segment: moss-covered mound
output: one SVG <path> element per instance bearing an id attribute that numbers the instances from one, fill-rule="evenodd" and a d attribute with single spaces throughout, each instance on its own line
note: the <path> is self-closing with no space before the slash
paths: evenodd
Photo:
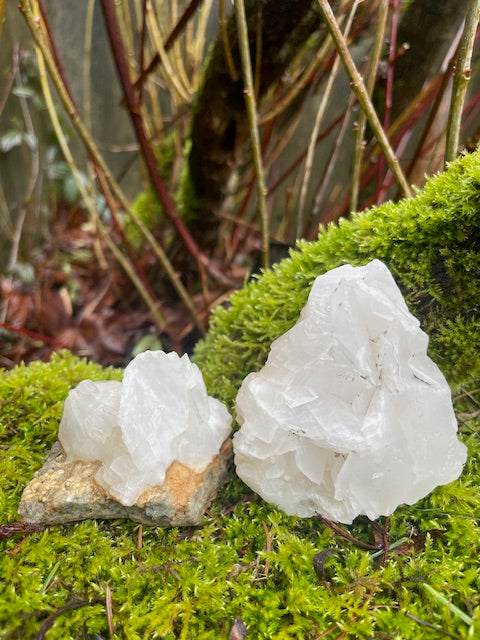
<path id="1" fill-rule="evenodd" d="M 323 272 L 346 263 L 362 265 L 375 258 L 382 260 L 390 269 L 405 296 L 411 311 L 421 320 L 423 329 L 430 335 L 430 353 L 447 377 L 455 391 L 480 380 L 480 189 L 480 151 L 466 155 L 450 165 L 448 171 L 431 179 L 423 190 L 413 199 L 406 199 L 396 204 L 389 202 L 322 230 L 317 242 L 299 242 L 299 250 L 232 296 L 227 309 L 221 308 L 215 311 L 208 337 L 196 347 L 195 360 L 203 370 L 209 390 L 231 406 L 242 380 L 246 374 L 261 367 L 266 359 L 271 342 L 295 323 L 306 300 L 314 279 Z"/>
<path id="2" fill-rule="evenodd" d="M 111 598 L 114 638 L 139 639 L 162 638 L 170 640 L 227 639 L 235 617 L 241 616 L 249 630 L 248 638 L 274 639 L 355 638 L 409 639 L 442 637 L 430 624 L 459 638 L 480 637 L 480 582 L 477 562 L 480 555 L 480 478 L 478 420 L 469 415 L 477 409 L 465 397 L 455 403 L 462 414 L 461 433 L 471 456 L 461 480 L 439 490 L 413 507 L 399 508 L 390 521 L 390 543 L 410 537 L 417 547 L 406 555 L 391 551 L 386 568 L 377 567 L 378 555 L 340 538 L 316 519 L 300 520 L 286 515 L 248 494 L 234 476 L 197 529 L 167 530 L 145 527 L 139 541 L 139 525 L 128 521 L 92 521 L 1 539 L 8 527 L 0 527 L 0 638 L 95 639 L 108 638 L 108 602 Z M 63 353 L 47 364 L 37 363 L 0 374 L 0 525 L 15 522 L 21 492 L 56 439 L 63 401 L 68 389 L 83 379 L 120 379 L 121 372 L 96 366 Z M 373 542 L 369 523 L 359 522 L 349 530 L 366 542 Z M 332 550 L 321 575 L 321 560 L 316 559 L 319 576 L 314 570 L 314 557 L 325 550 Z M 442 537 L 420 535 L 430 530 L 444 530 Z"/>
<path id="3" fill-rule="evenodd" d="M 113 638 L 185 640 L 228 638 L 234 619 L 240 615 L 248 629 L 247 638 L 312 640 L 318 638 L 430 639 L 480 637 L 480 503 L 479 330 L 475 322 L 478 314 L 480 163 L 478 154 L 454 162 L 448 173 L 434 178 L 416 200 L 381 206 L 322 233 L 318 243 L 303 244 L 298 252 L 233 297 L 230 309 L 217 311 L 209 337 L 197 348 L 196 357 L 207 379 L 210 391 L 232 405 L 242 377 L 263 364 L 271 341 L 294 323 L 315 276 L 327 269 L 346 262 L 361 264 L 376 256 L 387 263 L 401 285 L 414 312 L 422 318 L 424 328 L 432 335 L 431 350 L 458 394 L 454 402 L 460 424 L 460 437 L 469 447 L 469 459 L 461 478 L 411 507 L 399 508 L 390 520 L 389 544 L 404 543 L 391 551 L 385 567 L 377 565 L 381 555 L 340 537 L 319 520 L 290 518 L 254 496 L 233 476 L 198 528 L 185 530 L 149 528 L 127 521 L 92 521 L 6 538 L 16 515 L 21 493 L 57 436 L 63 401 L 69 389 L 83 379 L 121 379 L 121 371 L 101 368 L 62 352 L 48 363 L 35 363 L 0 375 L 0 638 L 95 639 L 110 637 L 109 624 L 114 626 Z M 371 524 L 359 520 L 348 531 L 365 542 L 372 542 Z"/>

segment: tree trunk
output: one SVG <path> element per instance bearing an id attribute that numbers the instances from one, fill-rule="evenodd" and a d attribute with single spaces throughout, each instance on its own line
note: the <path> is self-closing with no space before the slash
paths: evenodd
<path id="1" fill-rule="evenodd" d="M 227 23 L 228 42 L 231 50 L 236 77 L 232 77 L 226 61 L 224 44 L 220 33 L 213 47 L 202 85 L 198 94 L 194 111 L 191 138 L 191 149 L 189 157 L 189 168 L 194 200 L 198 207 L 197 215 L 198 223 L 201 227 L 202 243 L 210 236 L 215 237 L 219 221 L 216 214 L 221 207 L 228 191 L 231 176 L 236 165 L 239 150 L 248 138 L 249 132 L 244 100 L 236 23 L 233 12 Z M 320 15 L 315 2 L 311 0 L 262 0 L 245 0 L 252 64 L 255 68 L 255 54 L 257 35 L 261 31 L 261 57 L 258 100 L 260 100 L 272 84 L 279 79 L 307 39 L 320 25 Z M 209 226 L 212 233 L 208 233 Z"/>

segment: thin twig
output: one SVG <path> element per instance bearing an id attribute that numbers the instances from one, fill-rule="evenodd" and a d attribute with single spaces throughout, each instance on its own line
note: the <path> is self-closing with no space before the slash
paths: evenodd
<path id="1" fill-rule="evenodd" d="M 337 55 L 329 74 L 328 78 L 316 116 L 314 125 L 308 147 L 303 178 L 300 191 L 297 222 L 297 237 L 301 237 L 302 232 L 304 225 L 304 212 L 308 188 L 312 171 L 316 141 L 325 112 L 331 96 L 332 89 L 340 67 L 341 57 Z M 358 4 L 358 0 L 353 3 L 345 28 L 343 37 L 344 41 L 348 36 Z"/>
<path id="2" fill-rule="evenodd" d="M 46 42 L 42 27 L 48 28 L 48 22 L 45 22 L 45 16 L 42 24 L 35 18 L 26 0 L 20 0 L 19 6 L 36 43 L 41 51 L 53 82 L 60 98 L 92 160 L 104 174 L 107 181 L 111 188 L 114 195 L 119 201 L 121 206 L 146 240 L 156 256 L 183 302 L 189 310 L 196 325 L 203 335 L 205 329 L 192 300 L 179 278 L 173 266 L 164 251 L 150 231 L 132 209 L 120 187 L 108 167 L 103 157 L 98 150 L 97 146 L 81 119 L 68 86 L 61 73 L 62 69 L 57 56 L 55 59 L 55 49 L 50 50 L 50 43 Z"/>
<path id="3" fill-rule="evenodd" d="M 43 95 L 50 119 L 59 144 L 84 203 L 111 251 L 130 279 L 151 311 L 152 315 L 160 329 L 165 329 L 166 321 L 158 308 L 157 304 L 151 297 L 130 263 L 116 246 L 99 217 L 94 203 L 83 182 L 79 176 L 79 172 L 65 137 L 54 106 L 48 82 L 44 59 L 41 50 L 36 46 L 36 51 L 40 82 Z"/>
<path id="4" fill-rule="evenodd" d="M 19 65 L 20 60 L 19 49 L 19 45 L 20 44 L 16 43 L 13 48 L 12 65 L 7 78 L 5 82 L 4 86 L 0 100 L 0 117 L 8 99 L 10 95 L 11 91 Z M 1 30 L 1 24 L 0 27 Z"/>
<path id="5" fill-rule="evenodd" d="M 33 640 L 44 640 L 49 629 L 53 625 L 57 618 L 67 611 L 78 609 L 87 606 L 92 606 L 101 602 L 100 598 L 95 598 L 92 600 L 82 600 L 74 599 L 63 606 L 57 609 L 49 616 L 45 619 L 40 628 L 36 633 Z"/>
<path id="6" fill-rule="evenodd" d="M 406 174 L 409 180 L 427 139 L 431 134 L 432 125 L 437 117 L 438 112 L 444 99 L 445 93 L 450 81 L 451 75 L 457 60 L 460 46 L 458 42 L 452 55 L 451 55 L 446 68 L 442 70 L 441 75 L 442 80 L 426 122 L 422 132 L 418 140 L 414 151 L 412 155 L 413 159 Z"/>
<path id="7" fill-rule="evenodd" d="M 459 636 L 454 635 L 433 624 L 421 619 L 414 615 L 409 613 L 410 612 L 405 612 L 405 616 L 421 625 L 434 630 L 439 633 L 443 635 L 454 639 L 455 640 L 461 640 Z"/>
<path id="8" fill-rule="evenodd" d="M 184 30 L 186 26 L 198 7 L 202 0 L 192 0 L 186 7 L 177 23 L 165 40 L 163 44 L 164 51 L 167 51 L 171 48 L 179 36 Z M 145 69 L 141 68 L 141 72 L 140 74 L 133 84 L 135 89 L 143 83 L 146 78 L 157 66 L 162 61 L 158 51 L 153 57 Z"/>
<path id="9" fill-rule="evenodd" d="M 480 17 L 480 0 L 470 0 L 465 21 L 465 25 L 460 44 L 460 50 L 453 81 L 452 96 L 447 125 L 447 132 L 445 156 L 445 164 L 454 160 L 457 154 L 459 142 L 460 129 L 462 113 L 467 89 L 471 75 L 471 71 L 470 67 L 476 32 Z"/>
<path id="10" fill-rule="evenodd" d="M 113 0 L 101 0 L 101 5 L 112 51 L 124 96 L 131 120 L 152 185 L 157 196 L 162 205 L 167 216 L 172 223 L 185 247 L 197 262 L 201 278 L 205 269 L 219 282 L 226 285 L 226 280 L 223 274 L 217 269 L 200 249 L 181 218 L 176 209 L 173 199 L 167 189 L 159 172 L 156 159 L 151 145 L 147 138 L 142 117 L 140 111 L 140 106 L 129 76 L 128 66 L 116 16 Z"/>
<path id="11" fill-rule="evenodd" d="M 331 149 L 329 153 L 329 159 L 322 176 L 316 188 L 313 200 L 313 206 L 309 222 L 310 226 L 314 222 L 320 212 L 320 208 L 328 189 L 332 175 L 335 169 L 342 147 L 349 123 L 351 122 L 351 115 L 354 104 L 356 101 L 355 95 L 351 94 L 340 130 L 338 134 L 335 138 Z"/>
<path id="12" fill-rule="evenodd" d="M 309 82 L 311 82 L 320 68 L 325 62 L 327 56 L 331 49 L 331 42 L 329 38 L 325 38 L 320 48 L 313 59 L 308 66 L 282 97 L 274 102 L 272 108 L 259 116 L 259 124 L 262 125 L 277 117 L 287 109 Z"/>
<path id="13" fill-rule="evenodd" d="M 392 11 L 390 28 L 389 45 L 385 92 L 385 105 L 383 121 L 383 127 L 384 131 L 388 131 L 391 120 L 393 100 L 394 78 L 394 70 L 397 53 L 397 43 L 398 19 L 399 0 L 390 0 Z M 387 189 L 386 185 L 388 174 L 385 176 L 385 156 L 381 156 L 378 163 L 377 170 L 377 204 L 381 204 L 386 195 Z"/>
<path id="14" fill-rule="evenodd" d="M 83 62 L 83 104 L 84 120 L 87 127 L 90 131 L 92 127 L 91 112 L 91 81 L 90 77 L 91 73 L 92 36 L 93 26 L 93 19 L 95 4 L 95 0 L 88 0 L 86 12 L 84 45 Z"/>
<path id="15" fill-rule="evenodd" d="M 304 149 L 287 168 L 276 180 L 269 188 L 269 193 L 274 192 L 284 181 L 301 163 L 307 154 L 307 149 Z M 340 114 L 321 132 L 317 135 L 316 144 L 317 144 L 327 136 L 339 123 L 343 121 L 346 111 Z"/>
<path id="16" fill-rule="evenodd" d="M 107 625 L 110 639 L 114 634 L 113 614 L 112 599 L 111 589 L 108 582 L 104 582 L 105 590 L 105 605 L 107 620 Z"/>
<path id="17" fill-rule="evenodd" d="M 164 47 L 161 35 L 153 9 L 151 2 L 147 0 L 146 9 L 146 18 L 154 46 L 158 53 L 164 70 L 164 77 L 170 89 L 170 94 L 180 102 L 188 102 L 191 92 L 190 88 L 185 86 L 184 79 L 181 74 L 175 72 L 171 64 L 166 51 Z M 124 60 L 119 62 L 118 55 L 122 56 L 123 53 L 122 48 L 123 46 L 121 38 L 117 38 L 116 25 L 109 24 L 110 16 L 107 21 L 107 14 L 104 13 L 108 31 L 110 35 L 111 48 L 114 53 L 118 71 L 126 103 L 129 109 L 133 106 L 137 110 L 139 105 L 135 105 L 128 96 L 125 85 L 126 79 L 131 84 L 129 78 L 125 75 L 123 67 Z"/>
<path id="18" fill-rule="evenodd" d="M 376 550 L 379 548 L 377 546 L 365 543 L 354 536 L 334 522 L 328 519 L 324 516 L 318 513 L 317 512 L 317 516 L 331 529 L 336 533 L 349 541 L 353 543 L 361 548 L 371 550 Z"/>
<path id="19" fill-rule="evenodd" d="M 268 219 L 266 201 L 267 190 L 265 184 L 257 121 L 257 112 L 249 47 L 246 14 L 243 0 L 235 0 L 235 8 L 244 85 L 244 93 L 248 116 L 253 157 L 257 180 L 257 193 L 262 233 L 262 263 L 265 269 L 270 266 L 269 255 L 269 238 Z"/>
<path id="20" fill-rule="evenodd" d="M 6 0 L 0 0 L 0 38 L 1 38 L 3 30 L 3 26 L 5 15 Z"/>
<path id="21" fill-rule="evenodd" d="M 30 170 L 20 211 L 16 223 L 11 244 L 8 266 L 11 268 L 17 262 L 20 245 L 24 232 L 35 228 L 32 218 L 29 214 L 32 210 L 32 205 L 39 177 L 40 169 L 40 159 L 38 147 L 38 141 L 34 126 L 33 120 L 30 112 L 27 99 L 20 95 L 19 100 L 20 108 L 27 133 L 34 142 L 30 147 Z M 22 82 L 18 65 L 16 69 L 17 85 L 21 86 Z"/>
<path id="22" fill-rule="evenodd" d="M 267 525 L 264 521 L 262 521 L 262 525 L 264 529 L 266 540 L 266 550 L 267 554 L 271 552 L 272 548 L 271 539 L 271 533 Z M 267 558 L 264 568 L 264 573 L 265 577 L 267 577 L 270 569 L 270 558 Z"/>
<path id="23" fill-rule="evenodd" d="M 388 0 L 381 0 L 375 37 L 367 73 L 366 84 L 366 90 L 369 97 L 371 98 L 376 78 L 378 66 L 383 45 L 388 14 Z M 350 207 L 352 211 L 356 211 L 358 207 L 358 199 L 364 141 L 364 137 L 366 125 L 366 116 L 364 111 L 360 110 L 358 121 L 355 131 L 355 145 L 353 165 L 352 170 L 351 193 L 351 200 Z"/>
<path id="24" fill-rule="evenodd" d="M 332 11 L 328 0 L 318 0 L 319 6 L 329 31 L 334 41 L 347 73 L 351 81 L 351 86 L 362 108 L 365 112 L 367 119 L 380 146 L 387 159 L 387 163 L 406 197 L 411 197 L 413 194 L 400 166 L 397 158 L 382 127 L 377 114 L 367 93 L 363 80 L 356 67 Z"/>

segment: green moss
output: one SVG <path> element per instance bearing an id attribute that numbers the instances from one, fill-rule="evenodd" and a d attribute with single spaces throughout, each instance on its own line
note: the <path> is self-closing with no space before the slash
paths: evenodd
<path id="1" fill-rule="evenodd" d="M 447 533 L 410 557 L 392 553 L 387 567 L 379 568 L 371 554 L 337 537 L 317 520 L 289 517 L 258 499 L 243 500 L 225 514 L 225 508 L 245 494 L 245 487 L 233 476 L 198 528 L 185 530 L 144 527 L 142 548 L 137 545 L 139 525 L 126 521 L 90 521 L 31 534 L 23 542 L 19 537 L 0 541 L 0 628 L 3 638 L 33 638 L 50 615 L 57 614 L 47 634 L 47 639 L 82 638 L 95 633 L 107 638 L 106 585 L 111 593 L 116 639 L 226 639 L 235 616 L 242 616 L 252 638 L 311 640 L 332 627 L 334 638 L 345 632 L 352 638 L 437 638 L 437 633 L 407 617 L 407 613 L 465 639 L 480 632 L 480 581 L 476 564 L 480 553 L 479 420 L 469 419 L 462 423 L 462 435 L 471 456 L 460 481 L 438 489 L 416 505 L 398 509 L 391 519 L 391 542 L 415 530 L 444 529 Z M 44 455 L 55 439 L 65 393 L 82 379 L 121 379 L 121 371 L 91 365 L 64 352 L 47 363 L 37 363 L 0 374 L 1 428 L 1 469 L 0 510 L 2 523 L 15 521 L 21 491 L 41 463 Z M 427 583 L 475 621 L 470 626 L 426 590 Z M 317 576 L 312 565 L 315 554 L 324 549 L 336 550 L 325 565 L 325 581 Z M 350 529 L 353 534 L 371 543 L 369 524 L 358 520 Z M 469 398 L 460 400 L 462 414 L 471 410 Z M 73 603 L 77 608 L 61 610 Z"/>
<path id="2" fill-rule="evenodd" d="M 136 198 L 132 206 L 133 211 L 149 230 L 154 230 L 159 223 L 163 218 L 163 209 L 152 187 L 148 187 L 145 191 L 141 192 Z M 128 240 L 136 249 L 140 248 L 144 239 L 142 234 L 129 217 L 125 222 L 125 233 Z"/>
<path id="3" fill-rule="evenodd" d="M 134 212 L 150 231 L 154 231 L 164 218 L 163 208 L 153 188 L 149 185 L 145 190 L 139 193 L 134 202 L 132 207 Z M 171 177 L 175 160 L 175 133 L 173 132 L 154 150 L 158 168 L 163 180 L 168 183 Z M 130 218 L 126 218 L 125 225 L 125 232 L 128 240 L 134 247 L 139 248 L 144 240 L 142 235 Z"/>
<path id="4" fill-rule="evenodd" d="M 434 638 L 437 634 L 405 616 L 407 612 L 460 637 L 467 637 L 469 625 L 430 595 L 422 584 L 430 584 L 475 621 L 470 632 L 480 631 L 480 605 L 477 560 L 480 553 L 479 420 L 470 419 L 462 424 L 462 435 L 471 453 L 465 473 L 458 482 L 437 489 L 426 499 L 412 507 L 398 509 L 391 521 L 392 542 L 413 530 L 446 529 L 445 535 L 410 557 L 392 554 L 386 569 L 378 568 L 372 555 L 340 539 L 316 520 L 289 517 L 258 499 L 242 501 L 226 514 L 225 507 L 245 496 L 245 488 L 233 475 L 199 527 L 188 530 L 144 528 L 142 548 L 137 546 L 138 524 L 126 521 L 90 521 L 30 534 L 19 547 L 20 537 L 0 541 L 0 629 L 7 638 L 33 638 L 49 615 L 58 614 L 46 638 L 83 638 L 88 633 L 107 637 L 106 584 L 111 592 L 116 638 L 215 639 L 226 638 L 234 618 L 241 615 L 253 638 L 312 639 L 333 626 L 337 636 L 344 631 L 357 638 Z M 64 352 L 47 363 L 35 363 L 0 374 L 1 426 L 0 430 L 1 464 L 0 514 L 2 524 L 15 521 L 21 491 L 41 464 L 44 455 L 56 438 L 63 402 L 68 390 L 82 379 L 121 379 L 121 370 L 99 368 Z M 312 568 L 314 555 L 325 548 L 339 551 L 326 563 L 326 581 L 321 581 Z M 358 520 L 350 531 L 364 540 L 370 541 L 369 525 Z M 460 400 L 462 415 L 471 410 L 469 398 Z M 78 608 L 60 611 L 73 602 Z"/>
<path id="5" fill-rule="evenodd" d="M 387 566 L 381 569 L 372 554 L 336 536 L 318 520 L 289 517 L 250 494 L 233 474 L 198 528 L 185 530 L 144 527 L 142 548 L 137 545 L 139 525 L 126 521 L 89 521 L 71 526 L 53 527 L 25 538 L 0 539 L 0 633 L 5 638 L 33 638 L 48 617 L 56 613 L 46 639 L 83 638 L 92 633 L 107 638 L 106 584 L 111 593 L 116 639 L 226 639 L 234 618 L 241 615 L 253 639 L 313 639 L 329 632 L 328 637 L 395 639 L 435 639 L 442 636 L 426 622 L 458 638 L 480 637 L 480 581 L 477 562 L 480 555 L 480 417 L 476 417 L 478 392 L 454 400 L 460 420 L 460 436 L 469 448 L 469 459 L 460 480 L 437 490 L 416 505 L 397 509 L 390 522 L 391 543 L 420 531 L 442 529 L 446 533 L 408 556 L 391 552 Z M 195 354 L 212 389 L 231 404 L 242 377 L 263 363 L 271 341 L 294 322 L 316 274 L 346 261 L 359 265 L 376 256 L 386 260 L 414 308 L 432 334 L 432 349 L 455 388 L 478 389 L 478 335 L 474 312 L 478 302 L 478 182 L 478 155 L 460 159 L 447 174 L 434 178 L 415 201 L 380 207 L 321 233 L 318 243 L 304 243 L 298 252 L 233 297 L 230 309 L 216 311 L 211 333 Z M 0 523 L 16 521 L 20 495 L 56 437 L 63 402 L 68 390 L 82 379 L 121 379 L 120 370 L 102 369 L 63 352 L 48 363 L 35 363 L 0 374 Z M 314 572 L 314 555 L 327 548 L 336 551 L 326 562 L 324 580 Z M 371 542 L 370 525 L 359 518 L 348 530 L 365 541 Z M 439 286 L 439 274 L 448 273 L 450 287 Z M 62 609 L 73 602 L 78 608 Z"/>

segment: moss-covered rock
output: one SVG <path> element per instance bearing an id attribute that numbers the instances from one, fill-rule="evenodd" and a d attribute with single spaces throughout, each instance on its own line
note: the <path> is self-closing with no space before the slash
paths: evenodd
<path id="1" fill-rule="evenodd" d="M 195 353 L 212 393 L 232 404 L 243 375 L 263 364 L 271 341 L 294 323 L 317 274 L 345 262 L 361 264 L 376 256 L 386 262 L 400 283 L 410 305 L 432 337 L 431 350 L 459 394 L 454 403 L 460 422 L 460 437 L 469 447 L 469 459 L 461 478 L 411 507 L 399 508 L 390 520 L 390 544 L 411 536 L 416 545 L 405 556 L 392 550 L 386 567 L 378 568 L 376 555 L 339 537 L 317 520 L 288 517 L 252 495 L 233 475 L 199 527 L 188 530 L 145 528 L 141 536 L 137 524 L 125 521 L 89 521 L 72 526 L 54 527 L 25 537 L 0 539 L 0 635 L 4 638 L 67 638 L 108 637 L 107 602 L 111 598 L 115 638 L 183 640 L 226 639 L 235 617 L 241 616 L 249 631 L 247 638 L 300 640 L 328 637 L 395 639 L 439 638 L 443 632 L 459 638 L 480 637 L 480 581 L 477 561 L 480 556 L 480 419 L 478 415 L 478 311 L 480 167 L 478 154 L 454 162 L 448 173 L 435 177 L 415 200 L 377 208 L 321 233 L 318 243 L 303 244 L 298 252 L 234 296 L 229 310 L 217 310 L 210 334 Z M 48 363 L 35 363 L 0 374 L 0 524 L 15 522 L 20 495 L 56 438 L 64 397 L 82 379 L 121 379 L 121 370 L 104 369 L 62 352 Z M 370 524 L 359 520 L 348 530 L 365 541 L 371 542 Z M 324 576 L 314 570 L 314 555 L 328 549 L 334 552 L 326 561 Z M 441 537 L 420 535 L 432 530 L 443 530 Z"/>
<path id="2" fill-rule="evenodd" d="M 432 178 L 414 199 L 405 199 L 396 204 L 389 202 L 322 229 L 317 242 L 300 242 L 298 250 L 291 253 L 291 257 L 276 265 L 231 297 L 228 308 L 219 308 L 214 312 L 208 337 L 197 346 L 194 359 L 203 370 L 209 390 L 231 407 L 242 380 L 246 374 L 261 367 L 265 362 L 271 342 L 295 323 L 307 298 L 314 279 L 323 272 L 346 263 L 362 265 L 375 258 L 382 260 L 390 269 L 405 296 L 411 311 L 421 320 L 423 329 L 430 335 L 430 354 L 441 368 L 455 391 L 470 386 L 480 379 L 480 184 L 480 151 L 470 155 L 465 155 L 450 165 L 449 170 Z"/>

